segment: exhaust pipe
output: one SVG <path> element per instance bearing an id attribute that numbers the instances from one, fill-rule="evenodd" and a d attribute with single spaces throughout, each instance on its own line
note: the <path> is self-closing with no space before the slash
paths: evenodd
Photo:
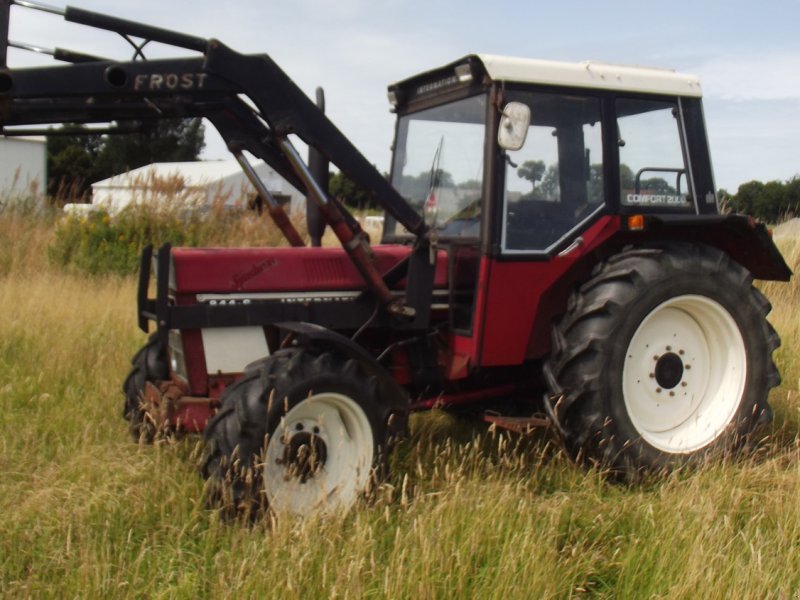
<path id="1" fill-rule="evenodd" d="M 312 247 L 320 247 L 326 224 L 325 220 L 318 205 L 309 194 L 306 198 L 306 212 L 307 228 Z M 309 152 L 308 163 L 310 172 L 323 190 L 327 193 L 329 186 L 329 161 L 314 146 L 309 146 Z M 320 87 L 316 87 L 316 103 L 321 112 L 325 112 L 324 90 Z"/>

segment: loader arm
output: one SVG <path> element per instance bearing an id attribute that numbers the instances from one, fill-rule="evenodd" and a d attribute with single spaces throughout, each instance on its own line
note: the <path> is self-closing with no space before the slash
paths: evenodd
<path id="1" fill-rule="evenodd" d="M 414 255 L 427 254 L 426 228 L 420 216 L 268 55 L 242 55 L 214 39 L 208 40 L 72 7 L 60 9 L 25 0 L 0 0 L 0 122 L 6 135 L 13 135 L 13 126 L 60 123 L 103 124 L 114 123 L 123 128 L 160 118 L 206 117 L 219 132 L 241 164 L 242 149 L 267 162 L 293 185 L 313 198 L 362 275 L 370 291 L 394 314 L 412 317 L 416 311 L 394 298 L 372 262 L 369 245 L 354 219 L 342 216 L 342 208 L 320 188 L 288 139 L 293 134 L 327 158 L 417 238 Z M 12 6 L 54 13 L 71 22 L 119 33 L 135 48 L 134 60 L 114 61 L 64 49 L 49 50 L 9 41 L 8 30 Z M 45 52 L 71 64 L 31 68 L 7 68 L 8 46 Z M 200 53 L 199 57 L 144 60 L 144 47 L 152 41 Z M 275 219 L 288 239 L 293 242 L 292 226 L 286 219 Z"/>

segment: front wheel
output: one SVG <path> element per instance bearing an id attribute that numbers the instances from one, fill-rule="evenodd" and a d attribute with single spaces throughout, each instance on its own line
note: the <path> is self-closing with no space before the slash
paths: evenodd
<path id="1" fill-rule="evenodd" d="M 134 441 L 142 441 L 146 443 L 152 443 L 157 433 L 154 422 L 145 409 L 144 397 L 146 384 L 169 379 L 166 350 L 158 335 L 154 333 L 149 338 L 147 344 L 136 353 L 131 362 L 132 367 L 123 384 L 122 389 L 125 399 L 123 409 L 123 415 L 129 422 L 129 429 Z"/>
<path id="2" fill-rule="evenodd" d="M 625 474 L 674 466 L 715 449 L 728 450 L 738 447 L 758 425 L 772 417 L 766 396 L 781 381 L 771 356 L 780 343 L 777 334 L 765 319 L 771 305 L 753 286 L 750 273 L 716 249 L 698 245 L 676 244 L 659 248 L 635 249 L 618 254 L 595 270 L 594 277 L 572 296 L 567 313 L 553 331 L 553 355 L 544 368 L 552 393 L 547 406 L 570 454 Z"/>
<path id="3" fill-rule="evenodd" d="M 332 353 L 300 348 L 292 348 L 279 351 L 260 363 L 223 394 L 221 411 L 209 422 L 205 435 L 207 444 L 202 473 L 209 480 L 208 495 L 211 505 L 222 507 L 225 514 L 252 516 L 268 508 L 275 513 L 303 515 L 334 512 L 347 509 L 368 492 L 374 483 L 384 475 L 387 457 L 396 436 L 405 429 L 406 412 L 395 410 L 380 397 L 378 381 L 355 360 Z"/>

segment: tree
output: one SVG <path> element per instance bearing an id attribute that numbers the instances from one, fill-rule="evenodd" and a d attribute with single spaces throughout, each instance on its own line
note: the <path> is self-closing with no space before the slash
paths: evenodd
<path id="1" fill-rule="evenodd" d="M 518 176 L 531 182 L 533 186 L 533 190 L 536 190 L 537 184 L 542 178 L 544 176 L 546 167 L 544 161 L 538 160 L 531 160 L 523 163 L 517 170 Z"/>
<path id="2" fill-rule="evenodd" d="M 421 172 L 417 175 L 402 175 L 398 188 L 402 195 L 414 203 L 423 203 L 428 198 L 432 185 L 436 185 L 437 189 L 446 189 L 456 187 L 453 176 L 447 171 L 439 169 L 433 177 L 430 171 Z"/>
<path id="3" fill-rule="evenodd" d="M 602 201 L 605 194 L 603 170 L 603 165 L 598 163 L 590 165 L 590 176 L 588 190 L 588 196 L 590 203 L 598 203 Z M 621 167 L 621 176 L 622 174 L 622 167 L 628 168 L 623 164 Z M 623 190 L 625 189 L 623 184 Z"/>
<path id="4" fill-rule="evenodd" d="M 755 208 L 759 198 L 763 190 L 763 183 L 759 181 L 751 181 L 741 185 L 735 195 L 731 197 L 730 204 L 734 212 L 755 215 Z"/>
<path id="5" fill-rule="evenodd" d="M 457 188 L 465 190 L 481 190 L 482 186 L 482 181 L 475 179 L 471 179 L 457 184 Z"/>
<path id="6" fill-rule="evenodd" d="M 548 167 L 546 172 L 539 187 L 540 199 L 554 201 L 558 201 L 560 197 L 560 177 L 558 164 L 553 164 Z"/>
<path id="7" fill-rule="evenodd" d="M 102 140 L 100 135 L 95 134 L 79 135 L 56 135 L 47 137 L 47 165 L 48 179 L 47 192 L 51 197 L 62 196 L 80 196 L 87 190 L 90 183 L 103 178 L 98 162 L 98 157 L 102 147 Z"/>
<path id="8" fill-rule="evenodd" d="M 791 213 L 794 215 L 800 215 L 800 176 L 796 176 L 787 181 L 785 185 L 786 191 L 785 199 L 787 204 L 786 211 Z"/>
<path id="9" fill-rule="evenodd" d="M 789 210 L 788 203 L 786 197 L 786 190 L 784 184 L 778 181 L 770 181 L 765 184 L 759 197 L 756 204 L 756 210 L 762 220 L 772 223 L 779 221 Z"/>
<path id="10" fill-rule="evenodd" d="M 115 135 L 106 137 L 99 158 L 109 176 L 156 162 L 180 162 L 196 160 L 205 145 L 204 138 L 204 128 L 200 119 L 172 119 L 158 120 L 147 124 L 141 133 L 130 135 Z"/>
<path id="11" fill-rule="evenodd" d="M 361 210 L 368 208 L 374 208 L 376 204 L 372 196 L 359 187 L 349 178 L 341 172 L 336 172 L 330 176 L 329 183 L 329 194 L 343 204 L 347 206 Z"/>
<path id="12" fill-rule="evenodd" d="M 654 177 L 652 178 L 640 180 L 640 188 L 643 194 L 646 190 L 648 193 L 659 194 L 675 194 L 676 192 L 675 188 L 668 183 L 664 178 L 658 177 Z"/>
<path id="13" fill-rule="evenodd" d="M 632 192 L 634 188 L 635 184 L 635 179 L 634 174 L 631 168 L 627 164 L 621 163 L 619 172 L 620 174 L 620 179 L 621 189 L 624 191 L 628 191 Z"/>
<path id="14" fill-rule="evenodd" d="M 730 197 L 729 203 L 732 211 L 751 215 L 764 222 L 775 223 L 789 216 L 800 214 L 800 177 L 797 176 L 785 182 L 773 181 L 765 183 L 753 180 L 740 185 L 736 194 Z"/>
<path id="15" fill-rule="evenodd" d="M 59 135 L 49 136 L 47 142 L 48 164 L 48 193 L 52 196 L 80 197 L 86 194 L 93 182 L 155 162 L 196 161 L 204 146 L 204 127 L 200 118 L 190 119 L 166 119 L 146 123 L 142 132 L 134 134 L 104 135 L 93 134 Z"/>

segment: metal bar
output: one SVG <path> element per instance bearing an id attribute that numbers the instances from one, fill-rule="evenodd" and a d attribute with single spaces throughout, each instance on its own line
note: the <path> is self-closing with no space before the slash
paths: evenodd
<path id="1" fill-rule="evenodd" d="M 330 201 L 326 191 L 322 189 L 305 164 L 297 151 L 288 139 L 282 138 L 278 143 L 279 147 L 284 153 L 300 179 L 302 180 L 313 200 L 321 207 L 329 205 Z"/>
<path id="2" fill-rule="evenodd" d="M 488 399 L 511 395 L 518 391 L 518 386 L 510 384 L 500 386 L 487 388 L 466 392 L 447 394 L 442 394 L 435 397 L 421 400 L 410 405 L 410 411 L 426 410 L 436 408 L 445 408 L 469 404 Z"/>
<path id="3" fill-rule="evenodd" d="M 17 5 L 23 7 L 41 11 L 62 16 L 64 16 L 65 12 L 64 9 L 42 3 L 29 0 L 11 0 L 11 4 Z"/>
<path id="4" fill-rule="evenodd" d="M 207 107 L 203 104 L 196 105 L 204 117 L 208 118 L 224 140 L 229 141 L 235 140 L 239 148 L 248 152 L 255 157 L 265 161 L 280 175 L 294 187 L 305 195 L 305 188 L 297 176 L 286 158 L 274 143 L 274 138 L 264 122 L 256 116 L 252 110 L 238 96 L 225 99 L 223 105 L 219 106 L 215 103 L 209 103 Z"/>
<path id="5" fill-rule="evenodd" d="M 231 151 L 247 177 L 256 190 L 259 196 L 267 206 L 270 216 L 292 246 L 297 247 L 305 246 L 304 242 L 284 211 L 282 206 L 276 201 L 241 150 L 232 148 Z"/>
<path id="6" fill-rule="evenodd" d="M 191 106 L 201 99 L 217 94 L 231 96 L 239 93 L 240 89 L 237 83 L 204 71 L 204 59 L 200 56 L 115 63 L 110 71 L 103 62 L 89 62 L 68 66 L 55 66 L 13 69 L 8 72 L 13 79 L 13 98 L 17 99 L 51 97 L 88 96 L 96 98 L 110 97 L 119 100 L 123 98 L 137 98 L 141 101 L 147 98 L 154 102 L 156 98 L 169 97 L 184 106 Z"/>
<path id="7" fill-rule="evenodd" d="M 124 35 L 129 35 L 153 41 L 176 46 L 205 53 L 210 41 L 202 38 L 181 33 L 103 14 L 72 7 L 67 7 L 63 14 L 66 21 L 112 31 Z"/>
<path id="8" fill-rule="evenodd" d="M 154 303 L 150 302 L 148 296 L 148 291 L 153 250 L 153 246 L 149 244 L 143 248 L 140 261 L 139 276 L 137 290 L 137 322 L 140 329 L 149 334 L 148 313 L 155 312 Z"/>
<path id="9" fill-rule="evenodd" d="M 53 56 L 55 55 L 55 51 L 47 48 L 30 44 L 8 40 L 7 47 L 11 47 L 24 50 L 46 55 Z"/>
<path id="10" fill-rule="evenodd" d="M 4 69 L 7 68 L 8 35 L 9 31 L 10 7 L 12 3 L 12 0 L 0 0 L 0 69 Z"/>
<path id="11" fill-rule="evenodd" d="M 93 134 L 100 135 L 128 134 L 137 133 L 143 130 L 139 127 L 117 127 L 99 128 L 65 127 L 58 128 L 52 127 L 37 129 L 14 129 L 2 128 L 2 135 L 6 137 L 54 136 L 89 135 Z"/>
<path id="12" fill-rule="evenodd" d="M 685 168 L 683 169 L 664 167 L 643 167 L 636 172 L 635 179 L 635 185 L 634 190 L 636 194 L 640 194 L 641 182 L 641 176 L 647 172 L 652 172 L 675 173 L 678 178 L 682 174 L 686 174 Z"/>
<path id="13" fill-rule="evenodd" d="M 58 48 L 52 49 L 22 42 L 17 42 L 9 40 L 7 45 L 14 48 L 51 56 L 60 61 L 72 63 L 95 62 L 106 62 L 110 60 L 99 57 L 66 49 Z"/>
<path id="14" fill-rule="evenodd" d="M 320 247 L 326 224 L 317 205 L 308 194 L 306 200 L 306 217 L 307 229 L 312 247 Z M 322 153 L 312 145 L 309 146 L 308 166 L 314 177 L 323 189 L 329 189 L 329 163 Z M 316 87 L 316 104 L 321 112 L 325 113 L 325 98 L 323 88 Z"/>
<path id="15" fill-rule="evenodd" d="M 168 334 L 170 326 L 169 317 L 170 310 L 169 303 L 169 285 L 170 271 L 172 267 L 171 252 L 171 245 L 167 242 L 158 250 L 157 259 L 156 286 L 156 299 L 155 310 L 157 321 L 157 329 L 159 337 L 166 348 L 168 342 Z"/>
<path id="16" fill-rule="evenodd" d="M 59 61 L 63 62 L 72 63 L 99 62 L 111 62 L 109 58 L 100 57 L 70 50 L 56 47 L 54 53 L 54 58 Z"/>
<path id="17" fill-rule="evenodd" d="M 537 428 L 547 428 L 552 425 L 551 421 L 546 418 L 537 416 L 527 417 L 511 417 L 500 415 L 489 414 L 485 413 L 482 418 L 484 421 L 499 427 L 522 434 L 529 434 Z"/>

